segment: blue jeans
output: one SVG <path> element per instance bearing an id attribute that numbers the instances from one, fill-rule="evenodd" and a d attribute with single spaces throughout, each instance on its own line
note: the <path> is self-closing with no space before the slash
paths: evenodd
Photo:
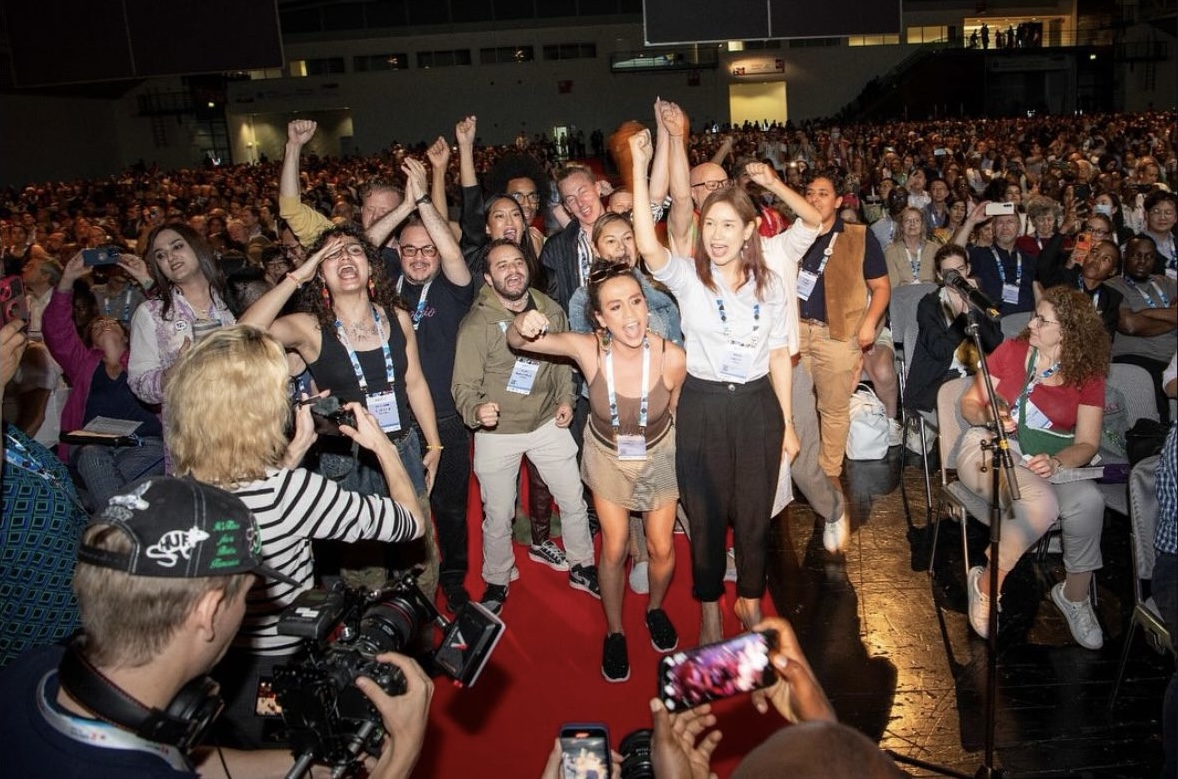
<path id="1" fill-rule="evenodd" d="M 91 503 L 95 510 L 100 510 L 107 505 L 109 499 L 129 483 L 146 476 L 164 474 L 164 441 L 157 437 L 144 437 L 140 446 L 117 447 L 94 445 L 74 447 L 71 454 L 71 463 L 80 476 L 89 494 Z"/>
<path id="2" fill-rule="evenodd" d="M 341 488 L 367 495 L 389 496 L 388 486 L 376 457 L 368 450 L 361 448 L 356 457 L 333 452 L 322 452 L 319 456 L 319 473 L 336 482 Z M 420 440 L 415 430 L 411 429 L 396 444 L 402 462 L 415 489 L 419 494 L 425 492 L 425 481 Z"/>

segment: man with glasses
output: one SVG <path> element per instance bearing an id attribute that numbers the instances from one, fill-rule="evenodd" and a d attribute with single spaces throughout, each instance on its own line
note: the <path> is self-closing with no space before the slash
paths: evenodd
<path id="1" fill-rule="evenodd" d="M 563 230 L 547 240 L 540 256 L 541 263 L 549 272 L 548 295 L 557 301 L 567 314 L 573 292 L 584 284 L 594 257 L 591 239 L 593 225 L 605 211 L 601 198 L 601 186 L 591 169 L 578 165 L 568 165 L 558 174 L 557 185 L 563 206 L 573 219 Z"/>
<path id="2" fill-rule="evenodd" d="M 1157 250 L 1152 238 L 1144 233 L 1131 239 L 1126 246 L 1123 276 L 1110 280 L 1107 284 L 1122 294 L 1123 301 L 1119 309 L 1118 336 L 1112 344 L 1112 362 L 1138 365 L 1146 369 L 1153 379 L 1160 420 L 1169 422 L 1169 404 L 1161 383 L 1161 376 L 1175 350 L 1175 336 L 1178 331 L 1178 285 L 1172 278 L 1153 272 L 1157 262 Z"/>

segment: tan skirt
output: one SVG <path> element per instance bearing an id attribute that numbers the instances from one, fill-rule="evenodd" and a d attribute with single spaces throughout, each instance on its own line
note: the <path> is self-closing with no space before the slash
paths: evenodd
<path id="1" fill-rule="evenodd" d="M 603 442 L 589 422 L 585 431 L 581 465 L 581 477 L 595 495 L 633 511 L 650 511 L 677 501 L 679 496 L 675 468 L 675 436 L 673 427 L 668 427 L 661 437 L 648 446 L 647 459 L 643 461 L 624 461 L 618 459 L 613 444 Z"/>

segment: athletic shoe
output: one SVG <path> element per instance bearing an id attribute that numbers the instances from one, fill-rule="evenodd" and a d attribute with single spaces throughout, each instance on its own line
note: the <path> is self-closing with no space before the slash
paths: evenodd
<path id="1" fill-rule="evenodd" d="M 569 565 L 562 549 L 551 540 L 546 540 L 542 544 L 530 546 L 528 555 L 531 560 L 544 564 L 556 571 L 569 571 Z"/>
<path id="2" fill-rule="evenodd" d="M 581 590 L 600 600 L 601 594 L 596 567 L 592 565 L 574 565 L 571 570 L 569 577 L 570 588 Z"/>
<path id="3" fill-rule="evenodd" d="M 606 636 L 603 647 L 602 674 L 606 681 L 613 683 L 625 682 L 630 678 L 630 671 L 626 640 L 624 635 L 620 633 L 614 633 Z"/>
<path id="4" fill-rule="evenodd" d="M 480 601 L 480 603 L 493 613 L 499 614 L 505 602 L 508 592 L 508 587 L 505 585 L 488 584 Z"/>
<path id="5" fill-rule="evenodd" d="M 889 419 L 888 424 L 888 443 L 889 447 L 895 447 L 900 445 L 904 441 L 903 432 L 903 427 L 899 421 L 895 419 Z"/>
<path id="6" fill-rule="evenodd" d="M 729 582 L 736 582 L 738 578 L 734 554 L 734 548 L 729 547 L 727 551 L 726 560 L 726 567 L 724 577 L 724 581 Z"/>
<path id="7" fill-rule="evenodd" d="M 846 550 L 849 540 L 849 518 L 845 510 L 835 521 L 828 521 L 824 522 L 823 539 L 823 545 L 827 552 L 834 554 Z"/>
<path id="8" fill-rule="evenodd" d="M 1099 650 L 1103 645 L 1103 635 L 1090 601 L 1087 596 L 1082 602 L 1073 602 L 1066 598 L 1063 591 L 1064 585 L 1062 581 L 1051 589 L 1051 599 L 1063 614 L 1074 638 L 1082 646 L 1091 650 Z"/>
<path id="9" fill-rule="evenodd" d="M 984 571 L 983 567 L 979 566 L 970 567 L 967 577 L 968 611 L 969 621 L 972 628 L 981 638 L 988 638 L 988 633 L 990 606 L 991 598 L 980 590 L 980 581 Z M 1001 614 L 1000 597 L 996 608 Z"/>
<path id="10" fill-rule="evenodd" d="M 631 568 L 628 579 L 630 588 L 636 594 L 649 594 L 649 563 L 644 561 L 634 563 Z"/>
<path id="11" fill-rule="evenodd" d="M 469 593 L 461 583 L 446 585 L 442 587 L 448 610 L 453 613 L 466 604 L 471 600 Z"/>
<path id="12" fill-rule="evenodd" d="M 654 649 L 663 653 L 667 653 L 676 649 L 678 645 L 678 634 L 663 609 L 659 608 L 646 611 L 645 621 L 651 636 L 651 643 Z"/>

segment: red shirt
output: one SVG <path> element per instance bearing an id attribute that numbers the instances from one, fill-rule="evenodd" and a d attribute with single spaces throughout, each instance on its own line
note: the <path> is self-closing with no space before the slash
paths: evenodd
<path id="1" fill-rule="evenodd" d="M 1030 401 L 1047 416 L 1051 423 L 1051 429 L 1063 432 L 1074 431 L 1078 407 L 1082 405 L 1104 408 L 1105 380 L 1104 376 L 1096 375 L 1079 386 L 1067 383 L 1056 386 L 1047 386 L 1038 382 L 1030 394 Z M 1025 384 L 1027 372 L 1026 362 L 1030 347 L 1029 343 L 1011 339 L 1003 342 L 986 360 L 993 376 L 996 393 L 1008 402 L 1016 419 L 1018 412 L 1014 405 Z"/>

